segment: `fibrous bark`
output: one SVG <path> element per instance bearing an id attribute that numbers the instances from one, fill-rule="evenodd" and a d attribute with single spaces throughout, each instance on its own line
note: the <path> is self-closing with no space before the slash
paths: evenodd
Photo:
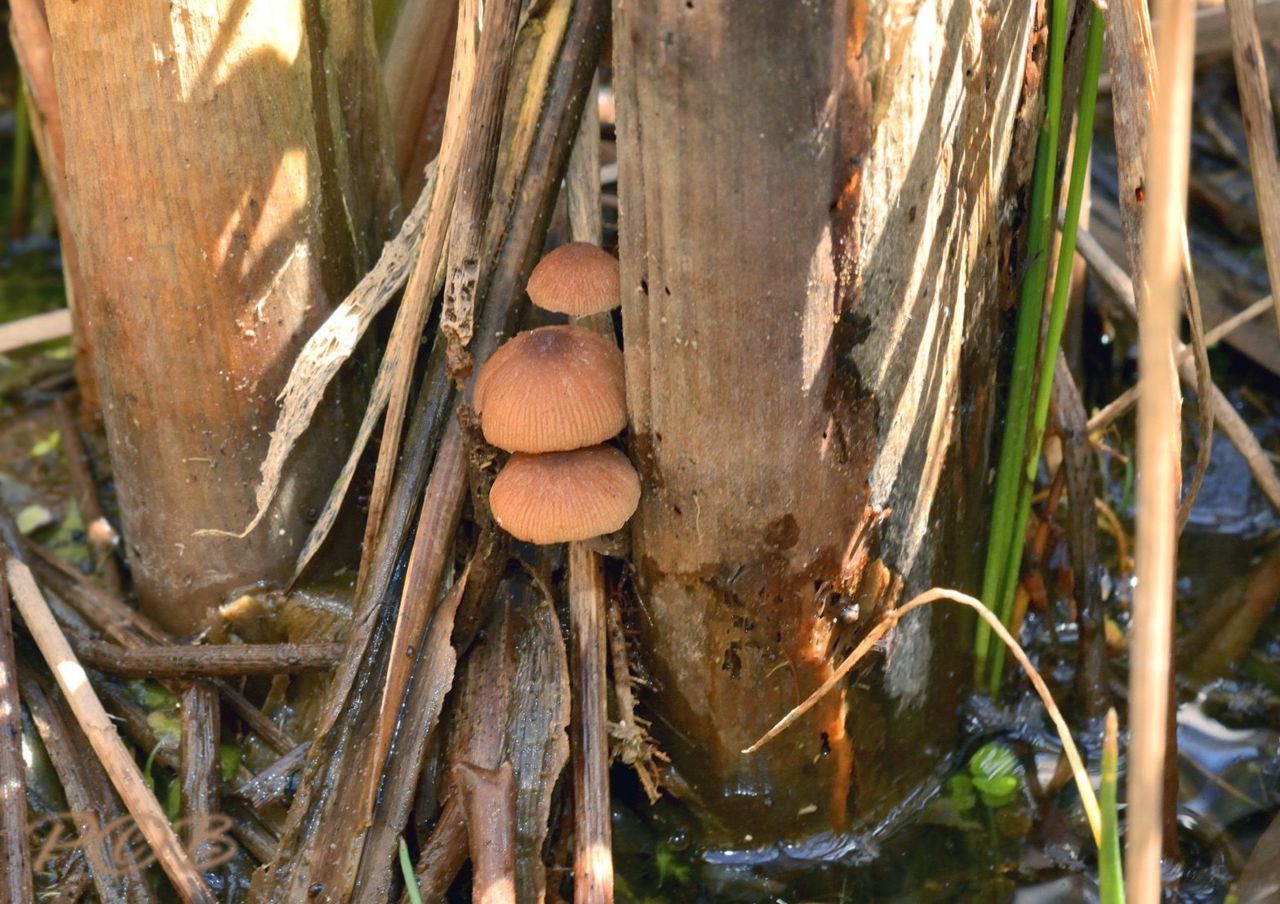
<path id="1" fill-rule="evenodd" d="M 330 401 L 318 426 L 297 452 L 274 509 L 246 539 L 200 534 L 201 529 L 238 530 L 254 516 L 253 490 L 275 413 L 275 400 L 300 345 L 359 278 L 391 229 L 395 192 L 385 128 L 386 99 L 378 74 L 367 5 L 335 0 L 140 2 L 123 7 L 105 0 L 54 0 L 47 5 L 65 142 L 70 219 L 85 282 L 82 303 L 98 354 L 105 419 L 134 577 L 144 605 L 170 629 L 187 630 L 229 587 L 286 575 L 306 532 L 308 512 L 321 505 L 339 460 L 330 447 L 344 436 L 338 397 Z"/>
<path id="2" fill-rule="evenodd" d="M 823 681 L 887 585 L 886 564 L 914 590 L 936 579 L 964 584 L 982 468 L 994 304 L 1002 259 L 997 227 L 1005 208 L 1005 176 L 1033 9 L 950 0 L 882 4 L 870 15 L 862 3 L 735 3 L 713 0 L 616 0 L 614 38 L 619 145 L 620 245 L 631 442 L 646 487 L 634 533 L 644 633 L 658 683 L 659 730 L 676 766 L 718 813 L 728 842 L 747 846 L 769 838 L 835 829 L 881 814 L 936 763 L 954 718 L 956 647 L 937 649 L 946 616 L 918 613 L 899 627 L 887 668 L 867 692 L 832 694 L 796 726 L 749 759 L 739 752 Z M 966 548 L 948 555 L 948 538 L 963 537 Z"/>

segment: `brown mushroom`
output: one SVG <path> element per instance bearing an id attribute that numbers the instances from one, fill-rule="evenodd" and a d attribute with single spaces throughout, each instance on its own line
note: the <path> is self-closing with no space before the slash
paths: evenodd
<path id="1" fill-rule="evenodd" d="M 570 450 L 599 443 L 618 434 L 627 423 L 622 353 L 610 342 L 578 327 L 550 326 L 521 333 L 499 348 L 481 368 L 475 385 L 474 403 L 481 416 L 481 425 L 486 441 L 507 451 L 532 453 Z"/>
<path id="2" fill-rule="evenodd" d="M 619 260 L 596 245 L 584 242 L 572 242 L 558 247 L 542 258 L 531 273 L 527 286 L 527 293 L 534 304 L 546 310 L 582 317 L 611 310 L 620 304 Z"/>
<path id="3" fill-rule="evenodd" d="M 600 445 L 572 451 L 534 455 L 514 453 L 494 481 L 489 498 L 494 518 L 500 526 L 518 539 L 538 544 L 550 544 L 585 540 L 619 530 L 634 513 L 640 497 L 640 482 L 637 472 L 625 456 L 614 447 Z"/>

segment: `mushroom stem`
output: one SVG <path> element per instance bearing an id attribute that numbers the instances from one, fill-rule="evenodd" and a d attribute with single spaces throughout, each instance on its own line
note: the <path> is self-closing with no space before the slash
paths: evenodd
<path id="1" fill-rule="evenodd" d="M 568 547 L 572 693 L 573 708 L 571 726 L 575 813 L 574 904 L 608 904 L 613 900 L 606 676 L 606 593 L 602 557 L 584 542 L 571 542 Z M 576 240 L 600 244 L 603 229 L 600 211 L 599 122 L 596 101 L 598 78 L 594 79 L 570 160 L 567 187 L 571 237 Z M 608 310 L 574 318 L 570 321 L 612 342 L 617 342 Z"/>
<path id="2" fill-rule="evenodd" d="M 574 793 L 574 904 L 608 904 L 613 900 L 607 722 L 605 612 L 605 585 L 602 558 L 582 542 L 573 542 L 568 545 L 570 630 L 573 715 L 571 732 Z"/>

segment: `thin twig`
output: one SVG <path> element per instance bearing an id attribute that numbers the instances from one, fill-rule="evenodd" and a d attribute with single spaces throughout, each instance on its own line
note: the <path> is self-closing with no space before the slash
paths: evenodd
<path id="1" fill-rule="evenodd" d="M 33 675 L 31 669 L 20 667 L 21 693 L 54 767 L 70 809 L 65 821 L 74 825 L 95 889 L 102 904 L 156 904 L 158 899 L 143 875 L 134 856 L 128 854 L 120 861 L 114 858 L 110 841 L 99 828 L 116 822 L 125 813 L 118 797 L 75 725 L 65 718 L 60 705 L 54 700 L 41 679 Z M 63 827 L 63 817 L 57 816 L 51 828 L 56 832 Z M 45 850 L 36 854 L 37 869 Z"/>
<path id="2" fill-rule="evenodd" d="M 446 697 L 453 685 L 458 656 L 451 642 L 457 609 L 465 591 L 469 570 L 469 565 L 435 610 L 421 648 L 404 703 L 404 713 L 395 755 L 369 772 L 381 781 L 380 793 L 372 812 L 372 827 L 365 842 L 363 856 L 354 886 L 357 900 L 384 900 L 388 897 L 398 841 L 409 818 L 417 780 L 429 736 L 438 724 Z M 443 547 L 446 552 L 452 548 L 449 541 L 456 527 L 456 520 L 454 526 L 442 531 L 446 537 Z"/>
<path id="3" fill-rule="evenodd" d="M 16 672 L 9 594 L 6 582 L 0 581 L 0 890 L 7 901 L 19 902 L 34 900 L 31 866 L 27 843 L 27 805 L 25 781 L 25 764 L 22 752 L 23 737 Z M 0 548 L 0 564 L 7 557 Z"/>
<path id="4" fill-rule="evenodd" d="M 406 573 L 377 724 L 378 742 L 373 750 L 367 774 L 369 799 L 372 804 L 394 735 L 400 724 L 400 715 L 406 690 L 417 667 L 417 654 L 423 647 L 423 639 L 437 607 L 438 594 L 450 562 L 454 535 L 461 516 L 463 500 L 451 490 L 454 482 L 465 481 L 465 471 L 453 470 L 460 464 L 461 430 L 452 418 L 447 427 L 425 495 Z"/>
<path id="5" fill-rule="evenodd" d="M 485 76 L 473 82 L 467 109 L 467 128 L 462 155 L 468 166 L 459 176 L 451 222 L 447 262 L 448 270 L 440 330 L 450 339 L 453 362 L 461 366 L 460 355 L 472 339 L 477 298 L 485 282 L 482 266 L 482 250 L 502 128 L 503 114 L 521 3 L 517 0 L 487 0 L 484 10 L 484 26 L 476 56 L 475 67 Z"/>
<path id="6" fill-rule="evenodd" d="M 1268 274 L 1273 291 L 1280 287 L 1280 172 L 1270 86 L 1264 52 L 1256 15 L 1256 0 L 1226 0 L 1225 5 L 1230 25 L 1237 88 L 1248 148 L 1248 152 Z M 1280 292 L 1275 304 L 1276 322 L 1280 327 Z"/>
<path id="7" fill-rule="evenodd" d="M 1103 716 L 1110 705 L 1107 678 L 1107 654 L 1104 629 L 1105 611 L 1102 602 L 1098 560 L 1097 518 L 1094 506 L 1095 495 L 1093 458 L 1089 440 L 1084 407 L 1070 370 L 1064 358 L 1060 357 L 1054 387 L 1054 412 L 1063 448 L 1063 463 L 1068 491 L 1069 509 L 1069 540 L 1079 629 L 1077 686 L 1086 716 L 1091 719 Z"/>
<path id="8" fill-rule="evenodd" d="M 1271 312 L 1273 308 L 1273 297 L 1269 295 L 1233 315 L 1204 334 L 1204 345 L 1208 349 L 1238 328 L 1264 314 Z M 1139 391 L 1136 385 L 1126 390 L 1093 415 L 1088 424 L 1090 433 L 1095 433 L 1104 430 L 1130 410 L 1136 403 Z M 1185 363 L 1193 361 L 1194 349 L 1183 345 L 1175 357 L 1180 370 Z M 1213 411 L 1212 396 L 1215 389 L 1211 388 L 1209 394 L 1210 403 L 1205 406 Z"/>
<path id="9" fill-rule="evenodd" d="M 25 544 L 21 548 L 28 556 L 30 565 L 38 576 L 61 598 L 65 600 L 96 629 L 116 643 L 128 649 L 138 649 L 150 644 L 176 646 L 175 640 L 139 612 L 129 607 L 122 601 L 65 566 L 45 550 L 35 544 Z M 238 690 L 219 678 L 203 679 L 216 690 L 251 731 L 278 753 L 287 753 L 298 744 L 291 738 Z M 170 688 L 180 693 L 182 688 Z"/>
<path id="10" fill-rule="evenodd" d="M 614 691 L 618 709 L 618 722 L 609 725 L 610 733 L 615 742 L 612 754 L 634 769 L 650 803 L 655 803 L 661 795 L 661 776 L 658 763 L 668 763 L 669 759 L 648 732 L 649 723 L 636 715 L 636 703 L 632 685 L 633 680 L 620 608 L 615 597 L 611 597 L 607 609 L 607 631 Z"/>
<path id="11" fill-rule="evenodd" d="M 235 789 L 234 795 L 244 800 L 257 811 L 271 803 L 283 800 L 287 796 L 291 778 L 303 767 L 310 742 L 300 745 L 278 759 L 255 776 Z"/>
<path id="12" fill-rule="evenodd" d="M 194 685 L 185 690 L 181 702 L 181 735 L 180 758 L 181 802 L 184 818 L 184 839 L 192 856 L 198 864 L 214 861 L 216 854 L 209 832 L 213 819 L 219 815 L 219 796 L 218 792 L 220 765 L 219 751 L 220 729 L 219 701 L 216 692 L 206 686 Z"/>
<path id="13" fill-rule="evenodd" d="M 115 675 L 136 678 L 196 678 L 308 673 L 332 670 L 340 660 L 344 646 L 337 643 L 212 645 L 208 646 L 152 646 L 123 649 L 113 644 L 85 638 L 72 638 L 72 648 L 87 665 Z"/>
<path id="14" fill-rule="evenodd" d="M 1280 481 L 1273 466 L 1250 429 L 1219 388 L 1212 386 L 1208 402 L 1212 408 L 1216 424 L 1244 457 L 1255 480 L 1275 508 L 1280 511 Z M 1082 230 L 1078 238 L 1078 248 L 1096 274 L 1100 276 L 1123 305 L 1124 309 L 1136 320 L 1137 312 L 1133 284 L 1129 277 L 1092 236 Z M 1193 385 L 1196 378 L 1194 367 L 1184 353 L 1190 353 L 1187 347 L 1175 339 L 1174 350 L 1178 357 L 1178 370 L 1183 381 Z M 1090 420 L 1090 430 L 1095 431 L 1108 422 L 1103 420 L 1103 413 L 1112 420 L 1112 410 L 1123 397 Z"/>
<path id="15" fill-rule="evenodd" d="M 183 901 L 213 904 L 217 901 L 193 865 L 129 752 L 125 747 L 49 609 L 28 566 L 10 557 L 6 563 L 6 576 L 15 601 L 27 627 L 46 660 L 88 739 L 141 831 Z"/>
<path id="16" fill-rule="evenodd" d="M 1191 262 L 1187 233 L 1184 225 L 1181 237 L 1181 275 L 1186 294 L 1186 314 L 1191 339 L 1190 348 L 1194 365 L 1197 406 L 1198 439 L 1193 473 L 1186 486 L 1177 514 L 1177 524 L 1179 533 L 1185 528 L 1209 467 L 1212 452 L 1214 417 L 1212 405 L 1205 403 L 1211 396 L 1214 387 L 1208 354 L 1199 292 Z"/>

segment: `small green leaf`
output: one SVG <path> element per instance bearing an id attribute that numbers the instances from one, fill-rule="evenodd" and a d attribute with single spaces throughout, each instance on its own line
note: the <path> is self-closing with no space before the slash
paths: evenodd
<path id="1" fill-rule="evenodd" d="M 181 784 L 176 780 L 169 782 L 167 789 L 165 806 L 166 814 L 171 822 L 176 822 L 179 818 L 181 814 Z"/>
<path id="2" fill-rule="evenodd" d="M 997 776 L 989 778 L 985 777 L 973 779 L 973 786 L 979 793 L 1001 796 L 1008 795 L 1016 791 L 1019 786 L 1019 779 L 1015 776 Z"/>
<path id="3" fill-rule="evenodd" d="M 1020 783 L 1016 776 L 998 776 L 993 778 L 974 778 L 973 783 L 974 787 L 979 793 L 984 804 L 992 809 L 1004 806 L 1010 803 L 1016 798 Z"/>
<path id="4" fill-rule="evenodd" d="M 15 520 L 18 531 L 24 535 L 29 535 L 53 522 L 53 514 L 49 509 L 41 505 L 31 505 L 21 509 Z"/>
<path id="5" fill-rule="evenodd" d="M 43 439 L 37 442 L 31 449 L 31 455 L 37 458 L 42 457 L 56 451 L 60 448 L 61 440 L 61 435 L 60 430 L 55 430 Z"/>
<path id="6" fill-rule="evenodd" d="M 1019 768 L 1017 758 L 1009 748 L 1001 744 L 992 742 L 984 745 L 971 756 L 969 763 L 970 774 L 975 778 L 992 778 L 1009 775 L 1017 775 Z"/>
<path id="7" fill-rule="evenodd" d="M 946 790 L 948 798 L 957 811 L 964 812 L 973 808 L 978 800 L 974 788 L 974 784 L 968 776 L 962 774 L 958 774 L 951 777 L 946 784 Z"/>
<path id="8" fill-rule="evenodd" d="M 969 766 L 973 788 L 977 791 L 984 805 L 991 808 L 999 808 L 1007 805 L 1016 799 L 1021 783 L 1021 767 L 1014 753 L 1005 745 L 993 742 L 984 745 L 971 756 Z"/>
<path id="9" fill-rule="evenodd" d="M 238 744 L 220 744 L 219 749 L 219 757 L 222 776 L 224 783 L 231 784 L 236 777 L 241 757 L 241 750 Z"/>

